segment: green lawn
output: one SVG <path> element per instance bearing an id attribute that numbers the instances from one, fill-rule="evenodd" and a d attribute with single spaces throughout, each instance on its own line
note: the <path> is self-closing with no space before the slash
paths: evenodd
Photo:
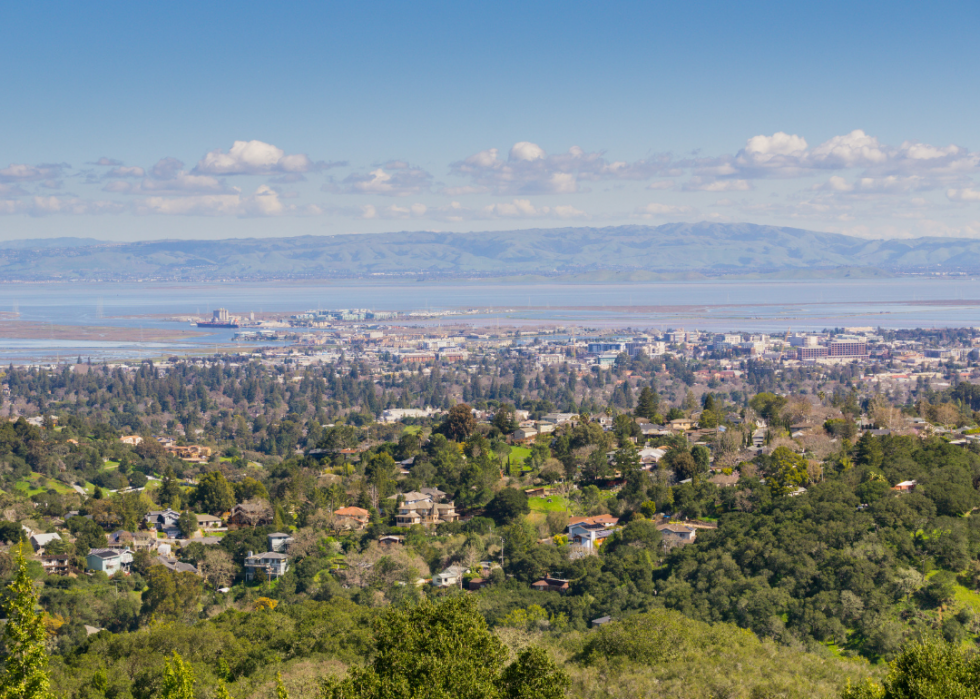
<path id="1" fill-rule="evenodd" d="M 422 429 L 422 427 L 418 425 L 408 425 L 410 426 L 405 426 L 403 430 L 403 434 L 409 434 L 416 435 L 420 433 Z"/>
<path id="2" fill-rule="evenodd" d="M 524 464 L 525 460 L 529 457 L 531 452 L 529 448 L 525 447 L 515 446 L 511 448 L 509 456 L 511 464 L 515 466 Z"/>
<path id="3" fill-rule="evenodd" d="M 116 461 L 109 460 L 104 463 L 101 470 L 106 471 L 114 470 L 119 468 L 120 463 Z"/>
<path id="4" fill-rule="evenodd" d="M 555 495 L 547 497 L 532 497 L 527 500 L 532 511 L 540 512 L 563 511 L 570 508 L 569 504 L 563 496 Z"/>

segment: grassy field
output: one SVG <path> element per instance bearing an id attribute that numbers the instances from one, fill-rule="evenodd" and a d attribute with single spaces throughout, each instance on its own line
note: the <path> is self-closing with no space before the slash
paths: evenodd
<path id="1" fill-rule="evenodd" d="M 65 493 L 74 492 L 73 488 L 57 481 L 42 476 L 38 474 L 34 474 L 19 480 L 15 483 L 15 490 L 30 496 L 53 489 L 59 493 Z"/>
<path id="2" fill-rule="evenodd" d="M 540 512 L 563 511 L 567 508 L 571 511 L 571 504 L 563 497 L 558 495 L 554 495 L 549 497 L 532 497 L 527 500 L 532 512 Z"/>

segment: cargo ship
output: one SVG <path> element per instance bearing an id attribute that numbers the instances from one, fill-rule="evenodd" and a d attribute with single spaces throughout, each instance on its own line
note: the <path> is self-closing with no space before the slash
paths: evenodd
<path id="1" fill-rule="evenodd" d="M 234 329 L 242 327 L 238 322 L 232 321 L 217 321 L 214 320 L 210 321 L 201 321 L 195 324 L 198 328 L 230 328 Z"/>

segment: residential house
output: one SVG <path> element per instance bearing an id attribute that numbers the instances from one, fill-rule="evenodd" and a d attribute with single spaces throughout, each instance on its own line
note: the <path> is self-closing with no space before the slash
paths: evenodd
<path id="1" fill-rule="evenodd" d="M 917 480 L 908 480 L 899 483 L 895 485 L 892 489 L 900 493 L 908 493 L 913 492 L 917 485 Z"/>
<path id="2" fill-rule="evenodd" d="M 29 540 L 33 548 L 36 553 L 43 554 L 46 547 L 54 541 L 61 541 L 61 536 L 57 533 L 34 533 L 30 535 Z"/>
<path id="3" fill-rule="evenodd" d="M 176 538 L 179 534 L 179 530 L 178 521 L 181 513 L 170 508 L 162 511 L 150 511 L 144 516 L 144 521 L 149 528 L 154 528 L 165 533 L 169 538 Z"/>
<path id="4" fill-rule="evenodd" d="M 408 499 L 400 504 L 396 517 L 396 526 L 403 527 L 416 525 L 429 526 L 446 522 L 452 522 L 458 519 L 453 502 L 443 503 L 435 502 L 428 496 L 424 499 L 413 499 L 421 493 L 410 493 L 405 495 L 414 497 L 410 502 Z"/>
<path id="5" fill-rule="evenodd" d="M 666 542 L 674 544 L 683 544 L 695 542 L 696 536 L 696 529 L 692 527 L 676 523 L 667 522 L 663 524 L 657 525 L 657 529 L 660 531 Z"/>
<path id="6" fill-rule="evenodd" d="M 284 553 L 293 539 L 290 534 L 281 532 L 267 534 L 268 543 L 270 551 L 280 553 Z"/>
<path id="7" fill-rule="evenodd" d="M 434 486 L 433 488 L 422 488 L 420 492 L 424 495 L 427 496 L 435 502 L 442 502 L 447 494 Z"/>
<path id="8" fill-rule="evenodd" d="M 569 519 L 569 526 L 580 523 L 602 524 L 608 527 L 613 527 L 617 525 L 619 521 L 618 518 L 608 514 L 602 514 L 589 517 L 573 517 Z"/>
<path id="9" fill-rule="evenodd" d="M 240 527 L 246 526 L 251 527 L 266 525 L 271 524 L 273 520 L 273 512 L 267 501 L 261 500 L 256 500 L 235 505 L 230 512 L 228 519 L 229 524 Z"/>
<path id="10" fill-rule="evenodd" d="M 378 542 L 380 547 L 387 548 L 403 545 L 404 537 L 395 535 L 387 535 L 385 536 L 379 537 Z"/>
<path id="11" fill-rule="evenodd" d="M 108 548 L 121 549 L 129 549 L 133 551 L 146 550 L 151 551 L 156 550 L 159 541 L 155 531 L 146 531 L 130 532 L 123 530 L 117 530 L 107 535 L 108 543 Z"/>
<path id="12" fill-rule="evenodd" d="M 736 472 L 729 475 L 719 472 L 711 476 L 707 481 L 719 487 L 731 487 L 737 485 L 740 477 Z"/>
<path id="13" fill-rule="evenodd" d="M 206 463 L 212 454 L 212 448 L 198 445 L 187 445 L 179 446 L 175 444 L 171 444 L 163 446 L 166 451 L 184 461 L 191 463 Z"/>
<path id="14" fill-rule="evenodd" d="M 588 550 L 596 550 L 613 532 L 606 524 L 585 521 L 569 525 L 568 530 L 568 535 L 569 543 L 581 546 Z"/>
<path id="15" fill-rule="evenodd" d="M 433 586 L 445 588 L 448 587 L 456 587 L 461 586 L 463 576 L 468 570 L 462 566 L 456 565 L 451 565 L 433 577 L 432 582 Z"/>
<path id="16" fill-rule="evenodd" d="M 193 565 L 181 562 L 174 558 L 160 555 L 162 556 L 157 556 L 154 562 L 157 565 L 161 565 L 174 572 L 187 572 L 196 575 L 200 575 L 198 569 Z"/>
<path id="17" fill-rule="evenodd" d="M 550 591 L 567 592 L 569 588 L 569 580 L 547 575 L 544 579 L 537 581 L 531 585 L 532 589 L 540 591 Z"/>
<path id="18" fill-rule="evenodd" d="M 132 559 L 132 554 L 127 550 L 121 550 L 105 548 L 99 548 L 97 549 L 91 549 L 86 558 L 86 563 L 89 570 L 106 572 L 105 573 L 110 576 L 120 571 L 128 572 Z"/>
<path id="19" fill-rule="evenodd" d="M 72 556 L 65 554 L 59 554 L 57 555 L 40 555 L 39 560 L 43 569 L 46 574 L 51 575 L 68 576 L 72 571 L 71 562 Z"/>
<path id="20" fill-rule="evenodd" d="M 141 436 L 137 435 L 125 435 L 120 437 L 119 442 L 133 446 L 141 444 L 143 440 Z"/>
<path id="21" fill-rule="evenodd" d="M 514 431 L 511 435 L 511 440 L 514 442 L 526 443 L 533 442 L 538 435 L 538 431 L 531 427 L 523 427 Z"/>
<path id="22" fill-rule="evenodd" d="M 270 551 L 255 555 L 250 551 L 245 561 L 246 580 L 250 581 L 258 579 L 263 580 L 279 579 L 288 571 L 288 556 L 282 553 Z"/>
<path id="23" fill-rule="evenodd" d="M 337 509 L 333 513 L 337 517 L 338 525 L 345 526 L 354 529 L 362 529 L 370 522 L 370 514 L 368 510 L 358 507 L 351 506 Z"/>
<path id="24" fill-rule="evenodd" d="M 215 531 L 221 529 L 223 526 L 223 522 L 221 518 L 208 514 L 196 514 L 199 529 L 203 531 Z"/>
<path id="25" fill-rule="evenodd" d="M 639 450 L 638 454 L 641 464 L 643 464 L 644 470 L 647 470 L 660 461 L 666 454 L 666 450 L 662 448 L 645 447 Z"/>
<path id="26" fill-rule="evenodd" d="M 672 430 L 679 431 L 688 431 L 693 429 L 695 425 L 695 421 L 690 418 L 679 418 L 670 421 L 669 425 Z"/>
<path id="27" fill-rule="evenodd" d="M 568 423 L 578 419 L 578 414 L 574 413 L 548 413 L 550 414 L 543 415 L 541 419 L 542 421 L 549 422 L 556 425 L 560 425 Z"/>
<path id="28" fill-rule="evenodd" d="M 607 615 L 596 619 L 593 619 L 590 623 L 592 628 L 601 627 L 615 620 L 613 617 Z"/>

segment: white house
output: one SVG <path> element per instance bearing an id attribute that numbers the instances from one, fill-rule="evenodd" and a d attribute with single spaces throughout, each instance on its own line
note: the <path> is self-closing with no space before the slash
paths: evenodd
<path id="1" fill-rule="evenodd" d="M 285 554 L 272 551 L 254 555 L 250 551 L 245 560 L 246 580 L 264 579 L 275 579 L 283 576 L 288 570 L 288 558 Z"/>

